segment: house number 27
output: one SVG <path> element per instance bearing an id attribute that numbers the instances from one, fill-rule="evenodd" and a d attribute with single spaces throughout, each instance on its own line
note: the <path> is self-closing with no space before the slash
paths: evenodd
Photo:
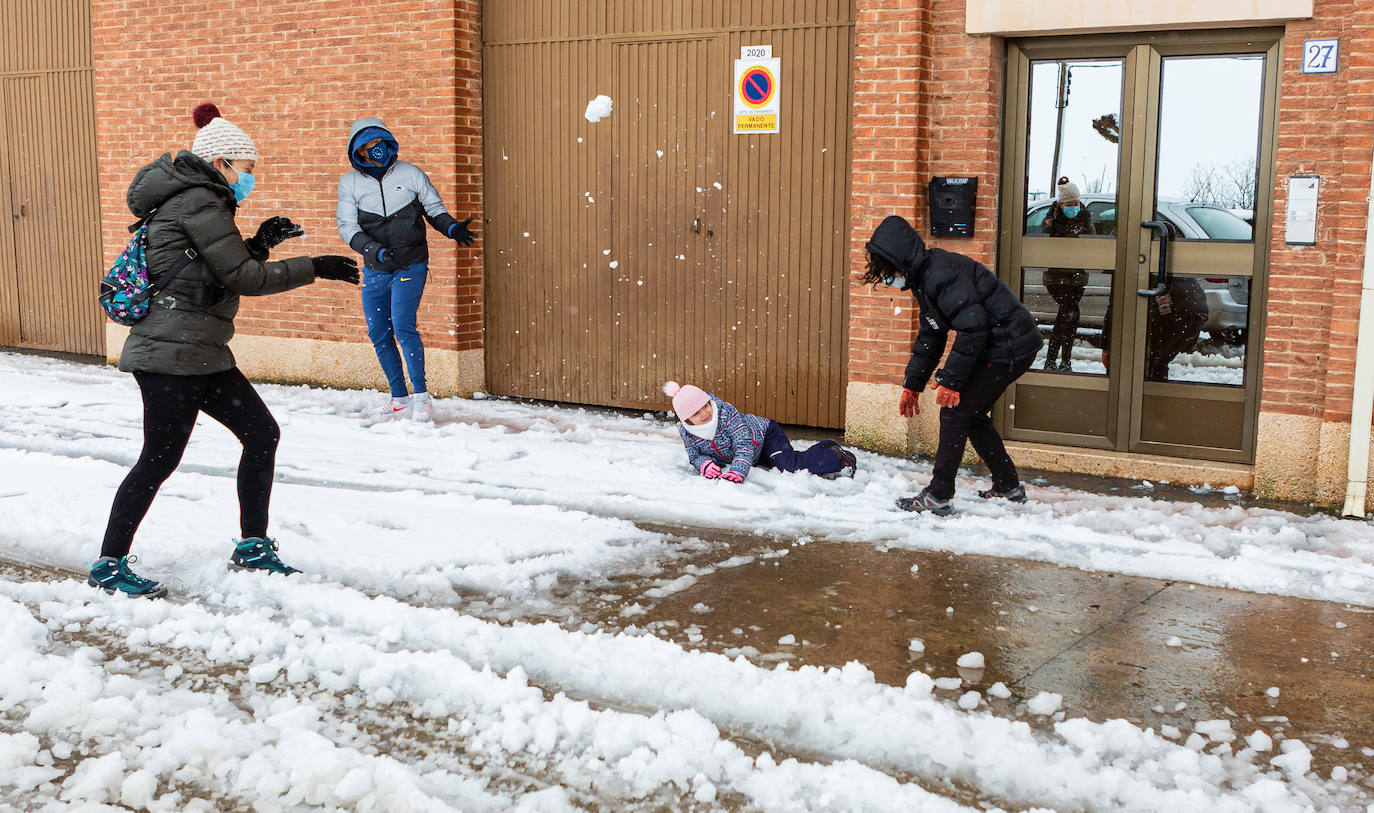
<path id="1" fill-rule="evenodd" d="M 1334 39 L 1327 40 L 1307 40 L 1304 44 L 1302 73 L 1336 73 L 1339 45 L 1339 41 Z"/>

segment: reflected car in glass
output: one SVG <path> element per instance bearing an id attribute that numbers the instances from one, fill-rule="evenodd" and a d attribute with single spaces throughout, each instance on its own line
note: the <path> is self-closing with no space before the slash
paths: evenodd
<path id="1" fill-rule="evenodd" d="M 1229 210 L 1213 205 L 1179 200 L 1161 199 L 1155 217 L 1173 226 L 1174 239 L 1248 241 L 1253 238 L 1253 226 Z M 1214 340 L 1228 344 L 1243 344 L 1248 321 L 1249 281 L 1247 277 L 1203 277 L 1198 278 L 1208 301 L 1208 318 L 1202 329 Z M 1110 295 L 1111 275 L 1107 271 L 1089 269 L 1087 287 L 1079 304 L 1081 312 L 1079 327 L 1100 336 Z M 1023 271 L 1023 301 L 1042 325 L 1054 323 L 1058 307 L 1043 284 L 1044 268 L 1027 267 Z M 1090 193 L 1080 196 L 1091 217 L 1095 234 L 1114 237 L 1117 229 L 1117 208 L 1115 198 L 1108 194 Z M 1030 202 L 1025 220 L 1025 234 L 1029 237 L 1042 236 L 1042 226 L 1053 202 L 1052 197 Z M 1173 273 L 1186 273 L 1186 269 L 1172 268 Z"/>

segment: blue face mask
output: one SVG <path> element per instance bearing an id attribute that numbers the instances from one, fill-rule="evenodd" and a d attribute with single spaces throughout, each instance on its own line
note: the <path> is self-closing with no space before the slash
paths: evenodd
<path id="1" fill-rule="evenodd" d="M 235 197 L 236 202 L 242 203 L 249 195 L 252 191 L 255 185 L 255 177 L 251 174 L 247 172 L 235 169 L 237 176 L 237 181 L 231 187 Z"/>
<path id="2" fill-rule="evenodd" d="M 367 150 L 368 156 L 379 164 L 385 166 L 390 160 L 394 154 L 391 149 L 391 145 L 384 141 L 382 141 Z"/>
<path id="3" fill-rule="evenodd" d="M 899 289 L 906 289 L 906 278 L 904 274 L 895 274 L 887 284 L 891 287 Z"/>
<path id="4" fill-rule="evenodd" d="M 1066 217 L 1071 219 L 1077 217 L 1081 210 L 1081 206 L 1074 205 L 1072 206 L 1067 206 L 1063 207 L 1063 211 Z"/>

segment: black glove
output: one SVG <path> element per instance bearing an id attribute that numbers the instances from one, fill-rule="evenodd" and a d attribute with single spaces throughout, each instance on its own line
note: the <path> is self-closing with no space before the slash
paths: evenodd
<path id="1" fill-rule="evenodd" d="M 469 225 L 474 218 L 470 217 L 465 220 L 454 224 L 451 228 L 448 236 L 463 246 L 468 246 L 472 245 L 478 235 L 469 229 Z"/>
<path id="2" fill-rule="evenodd" d="M 317 278 L 327 279 L 345 282 L 356 285 L 360 282 L 357 261 L 349 257 L 334 255 L 327 255 L 311 258 L 314 265 L 315 274 Z"/>
<path id="3" fill-rule="evenodd" d="M 302 228 L 284 216 L 274 216 L 262 222 L 254 236 L 244 241 L 251 256 L 264 262 L 271 249 L 288 239 L 303 236 L 304 232 Z"/>
<path id="4" fill-rule="evenodd" d="M 377 241 L 372 241 L 367 244 L 362 251 L 364 265 L 369 268 L 385 272 L 395 272 L 400 266 L 396 265 L 393 258 L 394 253 Z"/>

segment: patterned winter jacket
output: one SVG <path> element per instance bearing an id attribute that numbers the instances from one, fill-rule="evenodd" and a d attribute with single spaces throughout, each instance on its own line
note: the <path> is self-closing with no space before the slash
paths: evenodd
<path id="1" fill-rule="evenodd" d="M 715 436 L 710 441 L 700 438 L 688 432 L 683 424 L 679 423 L 678 429 L 685 446 L 689 463 L 697 472 L 708 458 L 721 466 L 723 471 L 735 471 L 742 477 L 746 477 L 760 455 L 769 419 L 739 412 L 735 407 L 711 394 L 713 407 L 719 414 Z"/>

